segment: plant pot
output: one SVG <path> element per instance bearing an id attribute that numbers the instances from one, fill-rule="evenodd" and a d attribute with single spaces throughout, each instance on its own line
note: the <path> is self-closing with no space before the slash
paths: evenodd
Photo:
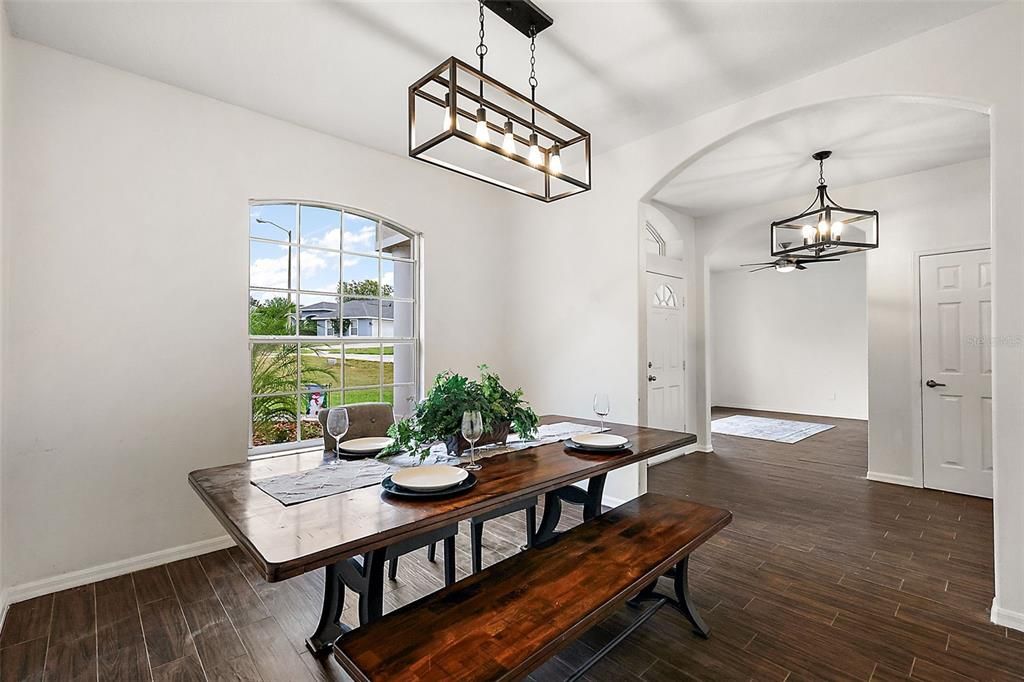
<path id="1" fill-rule="evenodd" d="M 477 447 L 485 445 L 496 444 L 505 444 L 511 428 L 511 422 L 501 422 L 494 430 L 485 431 L 476 444 Z M 446 448 L 449 455 L 461 456 L 462 454 L 470 449 L 470 443 L 464 439 L 460 433 L 448 437 L 445 441 Z"/>

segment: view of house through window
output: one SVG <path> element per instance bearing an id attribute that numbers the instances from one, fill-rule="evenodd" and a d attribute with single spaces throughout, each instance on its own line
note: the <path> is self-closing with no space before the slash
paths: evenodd
<path id="1" fill-rule="evenodd" d="M 324 204 L 285 202 L 253 202 L 250 209 L 249 338 L 251 369 L 251 413 L 250 446 L 253 455 L 288 448 L 323 437 L 317 414 L 320 408 L 354 403 L 384 401 L 393 405 L 400 416 L 410 412 L 418 395 L 418 256 L 416 235 L 367 212 Z"/>

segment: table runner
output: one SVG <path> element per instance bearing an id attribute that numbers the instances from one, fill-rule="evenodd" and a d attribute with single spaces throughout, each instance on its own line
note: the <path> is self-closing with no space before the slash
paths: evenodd
<path id="1" fill-rule="evenodd" d="M 459 465 L 469 461 L 468 453 L 461 457 L 448 457 L 444 443 L 433 445 L 426 459 L 421 463 L 418 457 L 410 453 L 402 453 L 389 458 L 379 459 L 338 460 L 329 452 L 325 452 L 324 462 L 314 469 L 249 481 L 255 486 L 286 506 L 379 484 L 385 478 L 398 469 L 423 464 L 444 464 Z M 478 447 L 475 455 L 480 459 L 567 439 L 575 435 L 604 431 L 601 427 L 570 422 L 560 422 L 539 426 L 535 438 L 525 441 L 514 434 L 509 435 L 507 444 Z"/>

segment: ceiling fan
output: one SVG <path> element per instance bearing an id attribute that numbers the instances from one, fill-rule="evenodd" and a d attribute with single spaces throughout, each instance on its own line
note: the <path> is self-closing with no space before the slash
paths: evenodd
<path id="1" fill-rule="evenodd" d="M 771 268 L 778 272 L 785 273 L 795 270 L 806 270 L 806 263 L 836 262 L 841 259 L 835 258 L 791 258 L 783 257 L 774 261 L 758 263 L 743 264 L 739 267 L 747 267 L 760 266 L 748 272 L 752 273 Z"/>

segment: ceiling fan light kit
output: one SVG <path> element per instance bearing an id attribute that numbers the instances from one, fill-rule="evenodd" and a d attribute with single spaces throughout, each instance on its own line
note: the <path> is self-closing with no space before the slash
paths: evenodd
<path id="1" fill-rule="evenodd" d="M 827 262 L 837 262 L 841 259 L 835 258 L 804 258 L 782 257 L 774 261 L 742 264 L 740 267 L 756 267 L 750 273 L 758 272 L 762 270 L 773 269 L 778 272 L 783 273 L 792 272 L 796 270 L 807 270 L 806 265 L 809 264 Z"/>
<path id="2" fill-rule="evenodd" d="M 537 34 L 553 25 L 553 20 L 529 0 L 484 0 L 480 2 L 478 55 L 479 69 L 451 56 L 410 86 L 408 91 L 409 153 L 412 157 L 545 202 L 551 202 L 589 190 L 591 186 L 591 136 L 586 130 L 536 102 L 535 41 Z M 531 40 L 530 95 L 525 95 L 485 74 L 484 8 L 492 11 Z"/>
<path id="3" fill-rule="evenodd" d="M 771 244 L 773 257 L 797 256 L 806 262 L 878 248 L 878 242 L 879 211 L 844 207 L 833 200 L 828 193 L 823 170 L 824 161 L 832 155 L 831 151 L 824 150 L 814 153 L 811 157 L 819 163 L 819 179 L 815 198 L 807 209 L 800 214 L 771 223 Z"/>

